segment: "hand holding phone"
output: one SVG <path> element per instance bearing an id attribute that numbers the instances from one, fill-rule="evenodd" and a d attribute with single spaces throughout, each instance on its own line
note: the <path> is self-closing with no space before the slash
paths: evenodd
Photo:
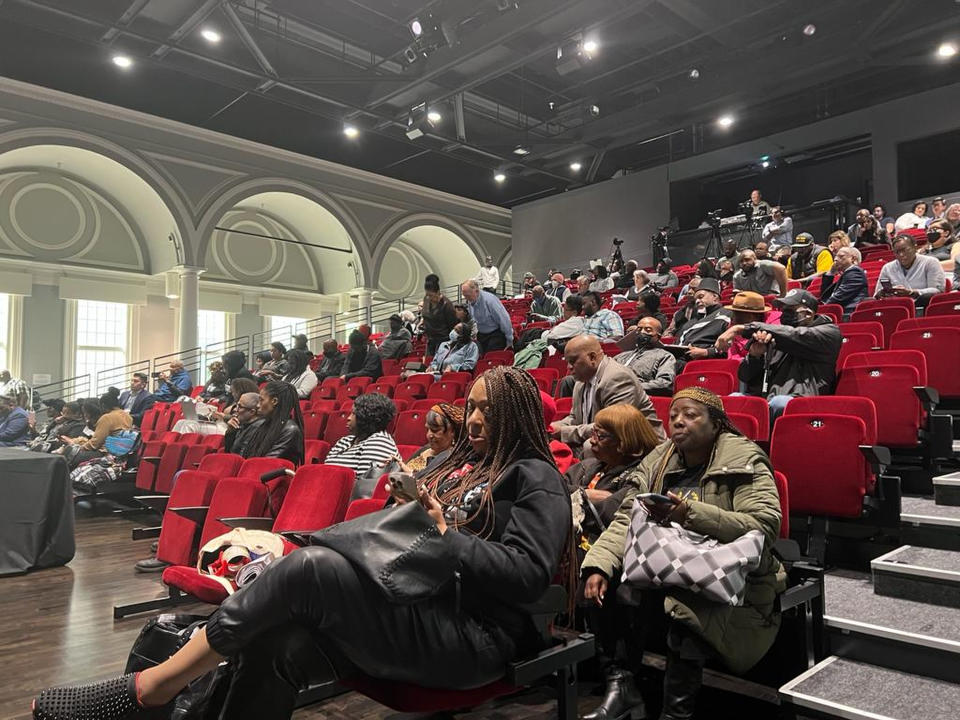
<path id="1" fill-rule="evenodd" d="M 671 505 L 675 505 L 678 503 L 675 499 L 663 494 L 655 493 L 643 493 L 638 496 L 645 504 L 650 505 L 666 504 Z"/>
<path id="2" fill-rule="evenodd" d="M 888 279 L 885 278 L 880 280 L 883 295 L 884 294 L 892 294 L 893 290 L 892 282 Z"/>
<path id="3" fill-rule="evenodd" d="M 408 473 L 396 472 L 389 474 L 390 493 L 399 500 L 408 501 L 418 501 L 420 493 L 416 479 Z"/>

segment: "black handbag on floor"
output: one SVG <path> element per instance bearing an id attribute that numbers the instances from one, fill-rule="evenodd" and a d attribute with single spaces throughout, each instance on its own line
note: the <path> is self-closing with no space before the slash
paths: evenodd
<path id="1" fill-rule="evenodd" d="M 311 535 L 311 544 L 327 547 L 341 554 L 359 571 L 375 583 L 386 595 L 390 601 L 399 604 L 410 604 L 438 595 L 455 576 L 458 563 L 440 534 L 434 521 L 418 502 L 408 502 L 328 527 Z"/>

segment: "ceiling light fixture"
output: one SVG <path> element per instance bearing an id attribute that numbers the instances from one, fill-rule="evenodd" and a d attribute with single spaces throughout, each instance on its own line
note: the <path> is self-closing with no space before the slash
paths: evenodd
<path id="1" fill-rule="evenodd" d="M 595 117 L 600 115 L 600 110 L 599 105 L 593 104 L 588 107 L 588 111 L 590 115 Z"/>
<path id="2" fill-rule="evenodd" d="M 531 153 L 530 149 L 522 145 L 518 145 L 513 149 L 513 154 L 520 156 L 525 156 Z"/>
<path id="3" fill-rule="evenodd" d="M 596 41 L 591 39 L 592 40 L 587 40 L 583 43 L 582 48 L 583 52 L 592 57 L 598 50 L 599 46 Z"/>
<path id="4" fill-rule="evenodd" d="M 734 124 L 735 120 L 732 115 L 723 115 L 717 121 L 718 126 L 724 129 L 730 128 Z"/>
<path id="5" fill-rule="evenodd" d="M 352 139 L 358 137 L 359 133 L 359 129 L 355 126 L 351 124 L 345 124 L 343 128 L 343 133 L 347 138 Z"/>
<path id="6" fill-rule="evenodd" d="M 692 68 L 688 74 L 689 79 L 693 80 L 697 80 L 700 76 L 700 72 L 698 68 Z"/>
<path id="7" fill-rule="evenodd" d="M 112 56 L 112 62 L 118 67 L 123 69 L 127 69 L 131 67 L 133 63 L 132 59 L 128 56 L 120 54 Z"/>
<path id="8" fill-rule="evenodd" d="M 599 47 L 598 42 L 594 39 L 584 40 L 581 33 L 559 45 L 557 49 L 556 60 L 556 69 L 559 75 L 566 75 L 581 68 L 593 58 Z"/>
<path id="9" fill-rule="evenodd" d="M 414 37 L 420 37 L 423 31 L 423 27 L 421 22 L 418 18 L 414 18 L 410 23 L 409 27 L 411 32 Z"/>
<path id="10" fill-rule="evenodd" d="M 816 33 L 817 29 L 814 24 L 811 23 L 804 26 L 802 31 L 804 35 L 808 37 L 812 36 Z"/>
<path id="11" fill-rule="evenodd" d="M 952 42 L 944 42 L 937 48 L 937 55 L 941 58 L 948 59 L 956 55 L 958 51 L 956 44 Z"/>
<path id="12" fill-rule="evenodd" d="M 761 163 L 761 167 L 765 169 L 770 167 L 770 163 L 769 160 L 763 160 Z"/>
<path id="13" fill-rule="evenodd" d="M 500 184 L 504 183 L 506 179 L 505 173 L 501 171 L 496 171 L 493 177 L 495 181 Z"/>
<path id="14" fill-rule="evenodd" d="M 442 121 L 442 115 L 438 111 L 434 110 L 429 110 L 427 114 L 427 118 L 431 124 L 435 125 Z"/>
<path id="15" fill-rule="evenodd" d="M 578 172 L 581 170 L 582 166 L 580 162 L 578 161 L 572 161 L 569 166 L 570 170 L 574 172 Z"/>
<path id="16" fill-rule="evenodd" d="M 201 36 L 210 43 L 215 44 L 219 43 L 221 41 L 221 37 L 220 33 L 213 29 L 209 28 L 204 28 L 201 32 Z"/>
<path id="17" fill-rule="evenodd" d="M 434 109 L 428 109 L 427 104 L 424 102 L 412 107 L 408 116 L 406 134 L 409 139 L 414 140 L 423 136 L 434 128 L 442 119 L 441 113 Z"/>

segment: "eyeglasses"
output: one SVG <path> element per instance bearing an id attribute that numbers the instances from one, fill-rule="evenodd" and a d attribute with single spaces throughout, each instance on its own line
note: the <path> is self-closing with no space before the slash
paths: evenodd
<path id="1" fill-rule="evenodd" d="M 599 428 L 594 427 L 591 434 L 597 441 L 604 442 L 614 438 L 613 434 L 597 429 Z"/>

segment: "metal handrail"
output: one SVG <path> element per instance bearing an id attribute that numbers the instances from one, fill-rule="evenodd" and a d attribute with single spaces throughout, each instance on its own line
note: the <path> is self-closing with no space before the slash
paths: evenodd
<path id="1" fill-rule="evenodd" d="M 58 398 L 68 401 L 92 397 L 92 383 L 90 374 L 84 374 L 58 381 L 34 386 L 33 391 L 42 399 Z"/>
<path id="2" fill-rule="evenodd" d="M 96 375 L 96 381 L 93 389 L 95 393 L 103 392 L 110 386 L 125 386 L 128 377 L 137 372 L 150 373 L 150 360 L 144 359 L 119 366 L 98 371 Z"/>
<path id="3" fill-rule="evenodd" d="M 206 345 L 203 349 L 203 367 L 208 366 L 213 360 L 217 360 L 228 352 L 235 351 L 240 351 L 244 353 L 248 363 L 251 363 L 250 342 L 250 336 L 244 335 L 232 338 L 228 338 L 222 341 Z"/>

